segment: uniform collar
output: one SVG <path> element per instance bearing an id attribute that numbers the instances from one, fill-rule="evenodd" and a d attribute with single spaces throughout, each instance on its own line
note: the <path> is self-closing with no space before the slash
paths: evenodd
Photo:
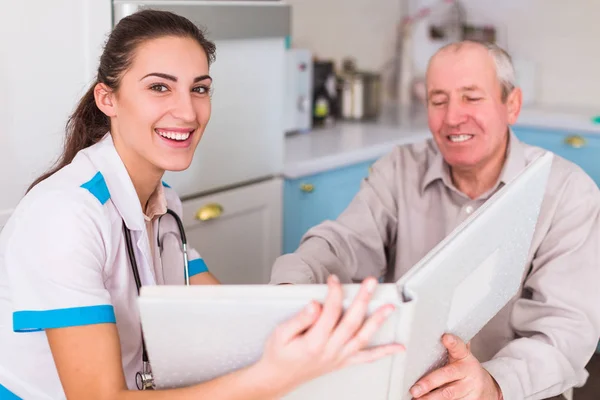
<path id="1" fill-rule="evenodd" d="M 140 231 L 144 229 L 145 225 L 145 215 L 139 202 L 136 190 L 122 160 L 116 150 L 111 134 L 107 133 L 101 141 L 89 148 L 87 152 L 93 163 L 103 175 L 113 203 L 128 229 Z M 166 211 L 166 201 L 161 182 L 152 195 L 147 210 L 152 218 L 159 214 L 164 214 Z"/>
<path id="2" fill-rule="evenodd" d="M 484 196 L 494 192 L 501 185 L 506 184 L 516 177 L 521 170 L 526 166 L 526 162 L 523 145 L 509 128 L 509 140 L 506 158 L 498 181 L 491 190 L 487 192 Z M 451 181 L 449 165 L 445 161 L 437 146 L 434 146 L 434 155 L 427 169 L 421 184 L 421 193 L 422 195 L 429 185 L 435 181 L 441 180 L 445 186 L 453 190 L 458 191 Z"/>
<path id="3" fill-rule="evenodd" d="M 157 187 L 151 195 L 149 199 L 144 215 L 144 219 L 148 222 L 153 220 L 157 217 L 164 215 L 167 211 L 167 201 L 165 196 L 164 189 L 162 183 L 159 183 Z"/>

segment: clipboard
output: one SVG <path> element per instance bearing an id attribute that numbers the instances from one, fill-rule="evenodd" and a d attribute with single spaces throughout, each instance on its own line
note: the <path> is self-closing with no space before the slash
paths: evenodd
<path id="1" fill-rule="evenodd" d="M 469 342 L 482 328 L 518 291 L 524 274 L 532 240 L 552 163 L 553 153 L 546 152 L 531 163 L 511 182 L 504 186 L 415 265 L 397 283 L 379 284 L 369 305 L 369 314 L 386 303 L 396 304 L 396 309 L 372 339 L 369 345 L 397 342 L 406 345 L 406 351 L 371 363 L 351 366 L 320 377 L 302 385 L 283 398 L 287 400 L 326 400 L 333 399 L 410 400 L 409 388 L 422 376 L 445 363 L 447 353 L 440 340 L 444 333 L 452 333 Z M 276 326 L 294 315 L 312 300 L 324 301 L 327 290 L 327 285 L 222 285 L 218 286 L 143 286 L 138 300 L 142 326 L 157 389 L 183 387 L 203 382 L 252 364 L 260 358 L 265 341 Z M 360 285 L 344 285 L 344 309 L 350 305 Z"/>

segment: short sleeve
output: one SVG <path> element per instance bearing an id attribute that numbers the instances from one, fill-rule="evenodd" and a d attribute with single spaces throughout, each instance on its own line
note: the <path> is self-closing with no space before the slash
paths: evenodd
<path id="1" fill-rule="evenodd" d="M 189 270 L 189 276 L 191 277 L 195 275 L 209 271 L 207 265 L 204 260 L 200 255 L 195 249 L 192 248 L 188 250 L 189 258 L 188 268 Z"/>
<path id="2" fill-rule="evenodd" d="M 103 274 L 106 257 L 105 242 L 104 238 L 110 222 L 102 204 L 82 188 L 81 191 L 56 191 L 45 193 L 27 201 L 17 213 L 3 256 L 6 267 L 13 306 L 13 331 L 18 332 L 39 331 L 43 329 L 105 323 L 115 323 L 115 315 L 109 292 L 105 287 Z"/>

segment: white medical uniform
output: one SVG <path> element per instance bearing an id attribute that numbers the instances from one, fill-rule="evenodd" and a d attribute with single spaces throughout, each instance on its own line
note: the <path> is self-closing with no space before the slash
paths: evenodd
<path id="1" fill-rule="evenodd" d="M 115 149 L 111 136 L 107 134 L 100 142 L 78 153 L 73 162 L 39 184 L 23 198 L 0 235 L 0 398 L 49 399 L 65 398 L 44 329 L 104 323 L 116 323 L 120 338 L 122 361 L 128 387 L 135 390 L 135 374 L 141 369 L 142 359 L 141 329 L 136 299 L 137 291 L 126 247 L 122 226 L 123 221 L 131 231 L 132 241 L 142 285 L 184 284 L 183 261 L 178 230 L 174 218 L 168 214 L 151 222 L 146 221 L 135 190 L 123 163 Z M 170 209 L 181 215 L 182 205 L 175 192 L 163 183 L 157 190 Z M 195 250 L 188 249 L 190 275 L 206 272 L 206 265 Z M 159 241 L 161 246 L 150 245 Z"/>

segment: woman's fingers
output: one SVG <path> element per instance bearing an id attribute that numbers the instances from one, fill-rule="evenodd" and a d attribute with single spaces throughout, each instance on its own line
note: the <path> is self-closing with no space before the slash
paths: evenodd
<path id="1" fill-rule="evenodd" d="M 352 338 L 361 327 L 365 321 L 370 300 L 378 282 L 373 278 L 366 278 L 363 282 L 359 291 L 352 304 L 345 313 L 330 339 L 329 344 L 336 352 L 343 348 L 346 343 Z"/>
<path id="2" fill-rule="evenodd" d="M 319 318 L 312 328 L 307 332 L 306 337 L 307 340 L 313 343 L 323 343 L 327 341 L 332 331 L 339 321 L 342 312 L 343 292 L 338 278 L 334 275 L 330 275 L 328 279 L 328 293 Z"/>
<path id="3" fill-rule="evenodd" d="M 367 319 L 360 329 L 346 344 L 342 352 L 342 357 L 346 358 L 351 356 L 367 346 L 370 340 L 383 324 L 395 309 L 394 305 L 389 304 L 380 308 L 371 316 Z"/>
<path id="4" fill-rule="evenodd" d="M 396 354 L 405 350 L 404 346 L 400 344 L 389 344 L 375 347 L 368 349 L 362 350 L 350 357 L 344 364 L 344 366 L 373 362 L 387 356 L 391 355 Z"/>
<path id="5" fill-rule="evenodd" d="M 280 324 L 276 329 L 274 335 L 278 343 L 288 343 L 301 334 L 317 321 L 321 311 L 321 305 L 314 301 L 311 301 L 303 310 L 287 321 Z"/>

